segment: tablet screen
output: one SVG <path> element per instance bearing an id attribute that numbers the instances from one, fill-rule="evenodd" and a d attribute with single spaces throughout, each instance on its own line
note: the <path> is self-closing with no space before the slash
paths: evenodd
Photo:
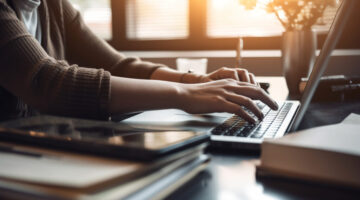
<path id="1" fill-rule="evenodd" d="M 123 146 L 153 150 L 163 149 L 176 144 L 181 143 L 205 134 L 206 133 L 201 132 L 187 131 L 179 131 L 139 132 L 131 132 L 117 131 L 113 129 L 103 128 L 102 131 L 97 129 L 78 131 L 82 129 L 76 129 L 77 131 L 68 132 L 64 133 L 65 132 L 48 131 L 50 132 L 31 131 L 31 130 L 19 132 L 13 132 L 16 134 L 27 135 L 36 138 L 36 137 L 40 138 L 71 141 L 75 142 L 78 141 L 94 143 L 99 143 L 112 145 L 117 146 Z"/>
<path id="2" fill-rule="evenodd" d="M 108 122 L 84 120 L 60 118 L 59 117 L 36 117 L 19 120 L 0 125 L 0 139 L 5 139 L 11 141 L 16 141 L 38 146 L 43 146 L 67 150 L 71 150 L 133 159 L 146 160 L 150 160 L 170 153 L 179 151 L 208 141 L 210 137 L 206 132 L 186 131 L 163 131 L 139 129 L 127 125 Z"/>
<path id="3" fill-rule="evenodd" d="M 113 136 L 106 139 L 110 144 L 116 145 L 120 145 L 133 146 L 137 147 L 141 146 L 147 149 L 151 149 L 154 150 L 158 149 L 162 149 L 174 144 L 183 142 L 197 136 L 201 133 L 189 131 L 166 131 L 164 132 L 146 132 L 120 136 Z"/>

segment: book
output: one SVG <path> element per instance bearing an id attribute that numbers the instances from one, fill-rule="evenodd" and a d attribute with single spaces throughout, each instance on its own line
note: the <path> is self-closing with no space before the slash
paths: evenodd
<path id="1" fill-rule="evenodd" d="M 182 151 L 168 157 L 148 163 L 106 158 L 95 156 L 41 148 L 10 143 L 0 142 L 0 192 L 9 190 L 14 191 L 10 194 L 20 195 L 22 194 L 37 197 L 56 199 L 93 199 L 93 197 L 100 197 L 97 199 L 110 199 L 106 197 L 124 198 L 156 182 L 166 178 L 166 176 L 172 172 L 184 167 L 195 160 L 202 160 L 197 162 L 199 166 L 208 162 L 209 158 L 200 159 L 207 144 L 202 144 Z M 185 181 L 185 177 L 189 178 L 190 174 L 183 174 Z M 194 169 L 199 167 L 192 165 Z"/>
<path id="2" fill-rule="evenodd" d="M 171 167 L 166 166 L 164 169 L 160 169 L 151 174 L 130 182 L 99 191 L 86 193 L 76 190 L 65 190 L 61 188 L 55 188 L 43 185 L 34 185 L 27 183 L 15 182 L 11 182 L 0 180 L 0 196 L 6 199 L 89 199 L 87 200 L 96 199 L 125 199 L 129 200 L 136 199 L 153 199 L 151 200 L 163 199 L 179 188 L 184 184 L 196 176 L 197 174 L 206 169 L 207 165 L 209 164 L 210 158 L 208 155 L 201 155 L 196 158 L 178 167 Z"/>
<path id="3" fill-rule="evenodd" d="M 138 181 L 143 182 L 149 181 L 149 184 L 141 189 L 134 192 L 130 195 L 123 198 L 127 200 L 150 199 L 154 200 L 159 199 L 163 199 L 179 188 L 194 177 L 199 173 L 204 170 L 205 170 L 210 161 L 210 157 L 204 154 L 199 156 L 191 161 L 175 169 L 163 169 L 159 170 L 157 174 L 153 174 L 147 177 L 144 177 Z M 105 196 L 107 195 L 98 195 L 99 199 L 110 199 L 107 197 L 113 197 L 117 199 L 120 199 L 118 195 L 112 195 Z M 119 195 L 120 191 L 116 188 L 111 190 Z M 158 179 L 156 177 L 163 174 L 162 178 Z M 153 179 L 156 178 L 156 180 Z"/>
<path id="4" fill-rule="evenodd" d="M 257 176 L 272 176 L 292 178 L 315 182 L 346 186 L 360 189 L 360 135 L 358 130 L 360 129 L 360 115 L 350 114 L 342 123 L 324 126 L 301 131 L 276 139 L 268 139 L 264 141 L 261 147 L 261 151 L 260 164 L 257 168 Z"/>

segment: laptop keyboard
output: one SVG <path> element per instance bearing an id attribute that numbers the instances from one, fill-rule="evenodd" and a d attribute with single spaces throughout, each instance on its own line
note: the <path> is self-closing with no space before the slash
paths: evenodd
<path id="1" fill-rule="evenodd" d="M 258 121 L 254 124 L 249 123 L 244 120 L 240 117 L 235 115 L 228 119 L 223 123 L 214 128 L 211 132 L 212 135 L 218 135 L 239 137 L 262 138 L 271 138 L 275 136 L 278 130 L 282 124 L 293 103 L 291 102 L 285 102 L 281 105 L 279 105 L 279 109 L 276 111 L 272 110 L 264 104 L 258 101 L 257 105 L 262 111 L 265 117 L 262 121 Z M 249 110 L 245 109 L 250 115 L 256 119 L 255 115 L 250 112 Z"/>

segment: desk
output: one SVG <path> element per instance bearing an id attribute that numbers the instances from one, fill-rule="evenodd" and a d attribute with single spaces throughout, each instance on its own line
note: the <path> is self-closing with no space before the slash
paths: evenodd
<path id="1" fill-rule="evenodd" d="M 215 200 L 222 199 L 227 200 L 240 199 L 259 200 L 263 199 L 267 200 L 288 199 L 359 199 L 360 195 L 360 191 L 356 191 L 343 188 L 336 188 L 329 186 L 301 182 L 282 179 L 264 179 L 260 180 L 255 177 L 255 164 L 259 158 L 258 154 L 233 150 L 224 152 L 210 150 L 209 154 L 213 157 L 208 168 L 189 182 L 184 185 L 167 198 L 174 200 Z M 325 124 L 330 122 L 335 123 L 346 117 L 347 112 L 355 112 L 360 114 L 360 102 L 352 102 L 350 103 L 341 103 L 341 110 L 335 106 L 337 103 L 315 104 L 311 105 L 311 112 L 305 115 L 305 122 L 303 126 L 310 127 L 314 125 Z M 258 77 L 258 81 L 270 82 L 270 86 L 269 90 L 272 97 L 279 101 L 287 99 L 287 90 L 285 80 L 281 77 Z M 329 117 L 323 113 L 329 114 L 336 117 Z"/>
<path id="2" fill-rule="evenodd" d="M 255 163 L 259 157 L 259 155 L 243 152 L 236 151 L 224 152 L 210 152 L 212 160 L 207 170 L 201 173 L 170 196 L 167 199 L 189 200 L 194 199 L 208 200 L 223 199 L 228 200 L 243 199 L 258 200 L 263 199 L 267 200 L 284 199 L 359 199 L 360 195 L 360 191 L 356 191 L 343 188 L 335 188 L 330 186 L 320 185 L 296 181 L 281 179 L 266 179 L 258 180 L 255 176 Z M 257 80 L 271 82 L 270 94 L 277 100 L 284 100 L 287 95 L 286 85 L 280 85 L 285 83 L 282 77 L 273 77 L 271 78 L 261 77 Z M 320 119 L 315 119 L 315 121 L 322 123 L 323 117 L 319 112 L 315 112 L 308 116 L 308 121 L 314 121 L 313 117 L 320 117 Z M 360 103 L 357 101 L 358 107 L 355 112 L 360 114 Z M 341 117 L 347 116 L 342 113 Z M 320 108 L 325 109 L 326 105 Z M 348 108 L 349 111 L 355 111 Z"/>
<path id="3" fill-rule="evenodd" d="M 286 85 L 286 81 L 284 77 L 278 76 L 272 76 L 268 77 L 262 76 L 257 76 L 256 79 L 257 82 L 266 82 L 270 83 L 270 86 L 268 90 L 269 93 L 272 98 L 277 101 L 283 101 L 287 99 L 288 95 L 288 89 Z"/>

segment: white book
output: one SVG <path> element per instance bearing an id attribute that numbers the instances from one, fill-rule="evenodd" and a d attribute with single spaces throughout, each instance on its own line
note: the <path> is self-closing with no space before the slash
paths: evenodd
<path id="1" fill-rule="evenodd" d="M 11 190 L 22 193 L 30 192 L 34 196 L 38 195 L 44 197 L 57 197 L 67 199 L 91 198 L 92 194 L 102 191 L 117 198 L 120 196 L 125 197 L 142 188 L 160 179 L 169 172 L 197 158 L 202 154 L 206 144 L 201 144 L 165 157 L 155 161 L 145 163 L 115 159 L 101 157 L 68 152 L 0 142 L 0 189 Z M 109 190 L 109 188 L 116 188 L 116 191 Z M 11 151 L 7 151 L 7 147 L 11 147 Z"/>
<path id="2" fill-rule="evenodd" d="M 352 114 L 341 123 L 309 129 L 290 134 L 278 139 L 273 139 L 265 140 L 261 147 L 261 163 L 258 167 L 258 174 L 290 177 L 333 184 L 338 184 L 353 187 L 360 188 L 360 115 Z"/>

